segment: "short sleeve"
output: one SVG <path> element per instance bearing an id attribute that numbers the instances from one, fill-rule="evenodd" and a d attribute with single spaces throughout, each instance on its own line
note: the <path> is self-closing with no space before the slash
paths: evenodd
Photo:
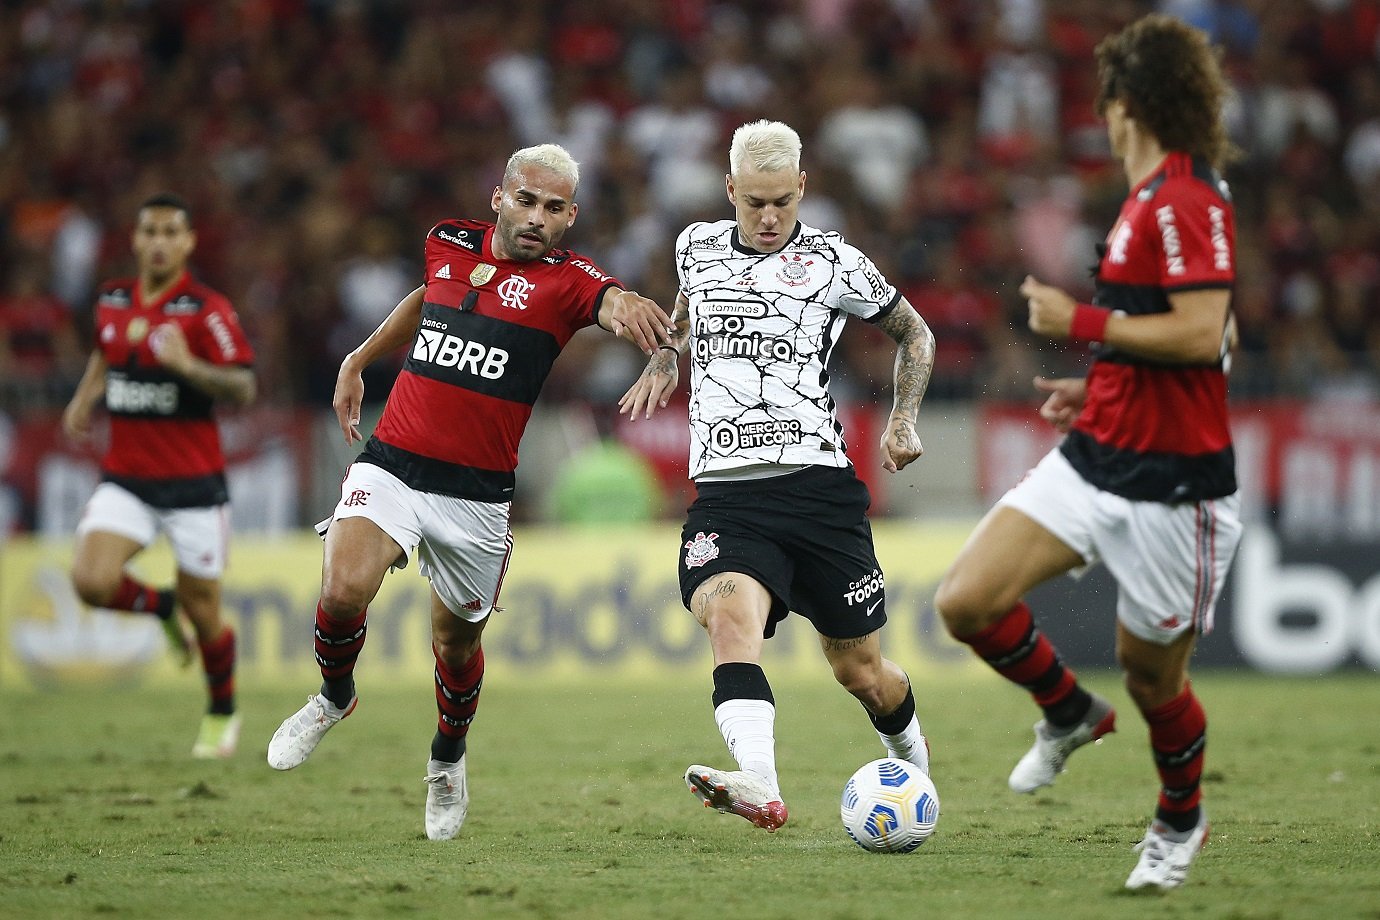
<path id="1" fill-rule="evenodd" d="M 840 266 L 837 299 L 838 309 L 865 320 L 874 322 L 889 313 L 900 300 L 900 293 L 883 275 L 873 262 L 857 248 L 841 240 L 837 248 Z"/>
<path id="2" fill-rule="evenodd" d="M 1159 234 L 1155 237 L 1159 251 L 1159 279 L 1161 286 L 1168 290 L 1231 286 L 1235 278 L 1234 249 L 1234 219 L 1229 202 L 1215 194 L 1212 187 L 1200 181 L 1180 181 L 1169 184 L 1155 202 L 1154 219 Z"/>
<path id="3" fill-rule="evenodd" d="M 254 363 L 254 353 L 230 303 L 221 296 L 210 301 L 197 317 L 198 329 L 204 344 L 202 357 L 214 364 L 223 366 L 238 365 L 248 366 Z"/>

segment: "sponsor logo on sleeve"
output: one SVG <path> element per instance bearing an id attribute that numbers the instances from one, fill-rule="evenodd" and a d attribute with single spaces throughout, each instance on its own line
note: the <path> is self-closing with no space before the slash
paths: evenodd
<path id="1" fill-rule="evenodd" d="M 228 360 L 234 356 L 236 352 L 235 341 L 225 317 L 218 313 L 209 313 L 206 319 L 206 324 L 222 354 L 223 358 Z"/>
<path id="2" fill-rule="evenodd" d="M 1181 239 L 1176 223 L 1176 216 L 1172 205 L 1164 205 L 1156 209 L 1155 216 L 1162 238 L 1166 272 L 1170 275 L 1181 275 L 1185 273 L 1185 263 L 1182 251 Z"/>

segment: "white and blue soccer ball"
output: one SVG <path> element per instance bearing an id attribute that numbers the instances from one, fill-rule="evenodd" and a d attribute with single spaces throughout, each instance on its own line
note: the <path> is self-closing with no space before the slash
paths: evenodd
<path id="1" fill-rule="evenodd" d="M 843 826 L 851 838 L 862 848 L 872 852 L 903 853 L 915 850 L 929 838 L 935 829 L 940 809 L 938 794 L 930 778 L 914 765 L 898 759 L 886 758 L 870 762 L 858 769 L 846 783 L 841 798 L 841 815 Z"/>

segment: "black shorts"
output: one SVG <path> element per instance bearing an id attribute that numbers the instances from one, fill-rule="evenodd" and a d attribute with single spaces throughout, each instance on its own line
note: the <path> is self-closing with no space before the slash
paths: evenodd
<path id="1" fill-rule="evenodd" d="M 867 489 L 851 468 L 815 467 L 768 479 L 699 483 L 697 498 L 691 506 L 682 533 L 678 568 L 682 600 L 688 610 L 694 591 L 705 579 L 725 571 L 741 572 L 759 581 L 772 595 L 772 607 L 764 635 L 771 638 L 778 622 L 792 610 L 810 619 L 819 634 L 838 639 L 863 636 L 879 628 L 886 621 L 883 576 L 875 554 L 872 533 L 866 514 L 871 499 Z"/>

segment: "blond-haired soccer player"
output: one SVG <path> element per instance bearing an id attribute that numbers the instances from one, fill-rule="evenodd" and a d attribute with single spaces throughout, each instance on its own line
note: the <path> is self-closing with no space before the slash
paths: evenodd
<path id="1" fill-rule="evenodd" d="M 669 337 L 670 317 L 655 303 L 632 292 L 585 257 L 557 245 L 577 217 L 578 165 L 562 147 L 548 143 L 514 152 L 490 201 L 497 221 L 445 220 L 431 229 L 424 244 L 425 283 L 401 301 L 377 329 L 341 363 L 333 404 L 347 445 L 363 439 L 358 429 L 363 392 L 362 369 L 374 360 L 408 344 L 408 355 L 377 426 L 342 483 L 341 498 L 325 528 L 325 558 L 313 640 L 323 682 L 302 708 L 282 722 L 268 745 L 267 762 L 279 771 L 298 767 L 357 703 L 353 671 L 366 637 L 367 609 L 390 567 L 402 567 L 416 548 L 420 571 L 431 583 L 431 617 L 437 723 L 426 772 L 425 830 L 430 839 L 447 840 L 457 835 L 467 814 L 466 738 L 478 705 L 484 670 L 481 634 L 494 611 L 513 547 L 509 522 L 520 438 L 551 365 L 576 331 L 594 324 L 632 339 L 648 354 Z"/>
<path id="2" fill-rule="evenodd" d="M 884 580 L 866 514 L 871 498 L 848 456 L 828 387 L 827 358 L 849 316 L 874 324 L 897 342 L 894 406 L 880 443 L 884 469 L 899 472 L 923 453 L 914 425 L 933 365 L 934 338 L 921 318 L 867 257 L 837 234 L 803 225 L 797 215 L 806 182 L 797 132 L 780 122 L 759 121 L 738 127 L 731 142 L 726 190 L 737 219 L 694 223 L 681 232 L 675 247 L 680 291 L 675 308 L 676 346 L 660 349 L 619 405 L 634 419 L 662 409 L 678 380 L 678 357 L 687 352 L 690 362 L 691 473 L 698 491 L 681 534 L 679 572 L 682 601 L 707 633 L 713 651 L 714 720 L 740 769 L 727 771 L 693 764 L 684 776 L 689 787 L 707 806 L 738 815 L 771 832 L 789 817 L 778 782 L 774 745 L 775 699 L 759 660 L 763 645 L 791 610 L 810 620 L 837 681 L 863 705 L 887 753 L 928 773 L 928 752 L 907 673 L 882 655 L 880 631 L 886 620 Z"/>

